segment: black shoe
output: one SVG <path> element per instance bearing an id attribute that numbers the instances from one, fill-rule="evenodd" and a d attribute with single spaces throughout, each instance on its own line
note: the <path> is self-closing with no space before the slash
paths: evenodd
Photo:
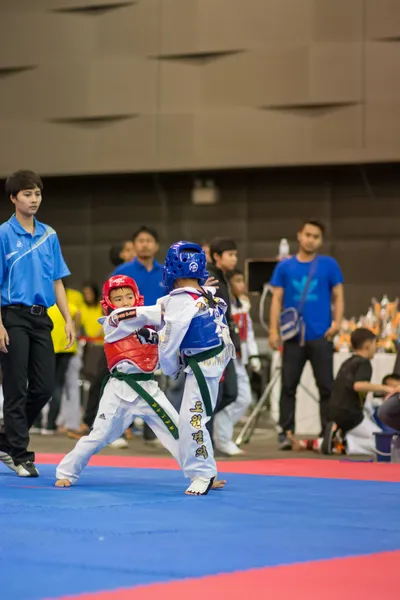
<path id="1" fill-rule="evenodd" d="M 345 448 L 343 431 L 341 430 L 335 422 L 329 422 L 326 428 L 321 447 L 321 452 L 326 455 L 339 454 L 345 454 Z"/>
<path id="2" fill-rule="evenodd" d="M 291 450 L 292 448 L 292 443 L 285 433 L 281 433 L 278 435 L 278 439 L 279 449 L 284 451 Z"/>
<path id="3" fill-rule="evenodd" d="M 39 472 L 32 461 L 26 461 L 16 465 L 16 469 L 18 476 L 23 477 L 37 477 L 39 476 Z"/>

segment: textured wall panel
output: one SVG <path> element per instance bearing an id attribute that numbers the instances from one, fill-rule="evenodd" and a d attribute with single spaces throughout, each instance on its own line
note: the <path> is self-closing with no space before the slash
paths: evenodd
<path id="1" fill-rule="evenodd" d="M 366 35 L 368 39 L 375 40 L 391 39 L 400 37 L 400 3 L 396 0 L 366 0 Z"/>
<path id="2" fill-rule="evenodd" d="M 40 59 L 40 52 L 41 36 L 43 32 L 43 22 L 44 12 L 39 12 L 19 11 L 15 13 L 4 8 L 0 2 L 0 69 L 11 67 L 16 67 L 33 65 L 37 65 Z M 35 31 L 35 42 L 31 44 L 27 42 L 25 37 L 30 31 Z M 26 32 L 22 34 L 23 44 L 17 39 L 22 32 Z"/>
<path id="3" fill-rule="evenodd" d="M 305 43 L 311 38 L 312 28 L 312 0 L 243 0 L 166 0 L 163 4 L 164 8 L 162 18 L 163 36 L 162 55 L 179 55 L 262 47 L 267 43 Z"/>
<path id="4" fill-rule="evenodd" d="M 47 115 L 49 119 L 60 118 L 88 117 L 130 115 L 149 112 L 154 114 L 156 107 L 156 66 L 153 62 L 137 59 L 115 59 L 111 60 L 83 62 L 83 61 L 44 64 L 45 77 L 48 87 L 45 94 L 51 98 Z M 71 89 L 76 92 L 71 95 Z"/>
<path id="5" fill-rule="evenodd" d="M 46 174 L 168 170 L 255 166 L 400 160 L 399 114 L 400 80 L 399 3 L 389 0 L 205 0 L 43 0 L 12 2 L 5 0 L 0 3 L 0 128 L 14 143 L 0 152 L 1 174 L 25 162 Z M 25 132 L 34 135 L 34 141 L 26 138 Z"/>
<path id="6" fill-rule="evenodd" d="M 379 42 L 367 44 L 366 53 L 366 101 L 386 101 L 391 102 L 396 101 L 400 101 L 400 42 Z"/>
<path id="7" fill-rule="evenodd" d="M 366 122 L 365 137 L 365 142 L 367 147 L 375 150 L 376 154 L 390 148 L 400 151 L 400 102 L 397 103 L 367 103 L 365 110 L 366 113 L 365 118 Z"/>
<path id="8" fill-rule="evenodd" d="M 330 42 L 349 42 L 362 41 L 363 37 L 364 23 L 364 0 L 312 0 L 313 16 L 313 36 L 315 41 Z"/>

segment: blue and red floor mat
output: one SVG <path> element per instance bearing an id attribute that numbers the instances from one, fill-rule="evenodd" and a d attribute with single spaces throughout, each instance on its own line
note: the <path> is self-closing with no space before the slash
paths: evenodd
<path id="1" fill-rule="evenodd" d="M 289 600 L 335 600 L 339 597 L 368 600 L 400 599 L 400 465 L 297 459 L 219 463 L 220 475 L 226 475 L 228 482 L 226 490 L 210 492 L 207 497 L 194 498 L 183 495 L 186 481 L 171 459 L 96 456 L 73 489 L 54 488 L 55 465 L 62 456 L 38 455 L 41 478 L 25 480 L 0 466 L 0 599 L 5 600 L 32 600 L 76 598 L 80 600 L 176 600 L 184 597 L 238 600 L 250 598 Z"/>

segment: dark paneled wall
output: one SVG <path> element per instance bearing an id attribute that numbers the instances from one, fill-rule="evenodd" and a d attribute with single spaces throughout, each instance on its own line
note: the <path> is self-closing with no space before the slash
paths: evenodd
<path id="1" fill-rule="evenodd" d="M 212 174 L 221 191 L 221 202 L 213 207 L 191 205 L 190 194 L 193 182 L 192 177 L 186 174 L 164 175 L 160 177 L 145 175 L 102 176 L 46 179 L 43 203 L 39 218 L 51 224 L 58 231 L 64 254 L 72 272 L 72 282 L 78 286 L 85 279 L 103 280 L 109 272 L 108 251 L 113 243 L 130 237 L 135 228 L 143 224 L 157 228 L 161 236 L 160 261 L 169 243 L 183 238 L 200 241 L 219 235 L 233 236 L 238 242 L 242 265 L 244 258 L 271 258 L 276 255 L 280 238 L 286 236 L 294 249 L 297 226 L 305 218 L 313 217 L 322 220 L 327 226 L 325 250 L 337 258 L 343 269 L 346 281 L 347 314 L 358 314 L 366 309 L 371 296 L 387 293 L 393 296 L 400 292 L 400 167 L 393 165 L 384 166 L 287 169 L 222 172 Z M 1 204 L 0 219 L 6 220 L 11 212 L 11 205 L 4 200 Z"/>

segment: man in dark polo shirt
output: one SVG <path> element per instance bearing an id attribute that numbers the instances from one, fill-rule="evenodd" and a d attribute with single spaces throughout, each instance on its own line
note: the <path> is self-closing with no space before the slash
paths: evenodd
<path id="1" fill-rule="evenodd" d="M 41 205 L 43 184 L 39 176 L 31 171 L 17 171 L 6 180 L 6 192 L 14 205 L 15 213 L 9 220 L 0 226 L 0 277 L 1 299 L 0 334 L 0 361 L 3 375 L 4 413 L 4 425 L 0 433 L 0 461 L 20 476 L 36 478 L 39 474 L 34 464 L 34 453 L 28 450 L 30 428 L 41 410 L 52 396 L 54 385 L 54 351 L 51 336 L 52 322 L 46 312 L 49 307 L 56 303 L 66 321 L 65 330 L 69 348 L 75 340 L 75 329 L 69 310 L 62 279 L 70 273 L 64 261 L 56 232 L 50 227 L 36 220 L 34 216 Z"/>

